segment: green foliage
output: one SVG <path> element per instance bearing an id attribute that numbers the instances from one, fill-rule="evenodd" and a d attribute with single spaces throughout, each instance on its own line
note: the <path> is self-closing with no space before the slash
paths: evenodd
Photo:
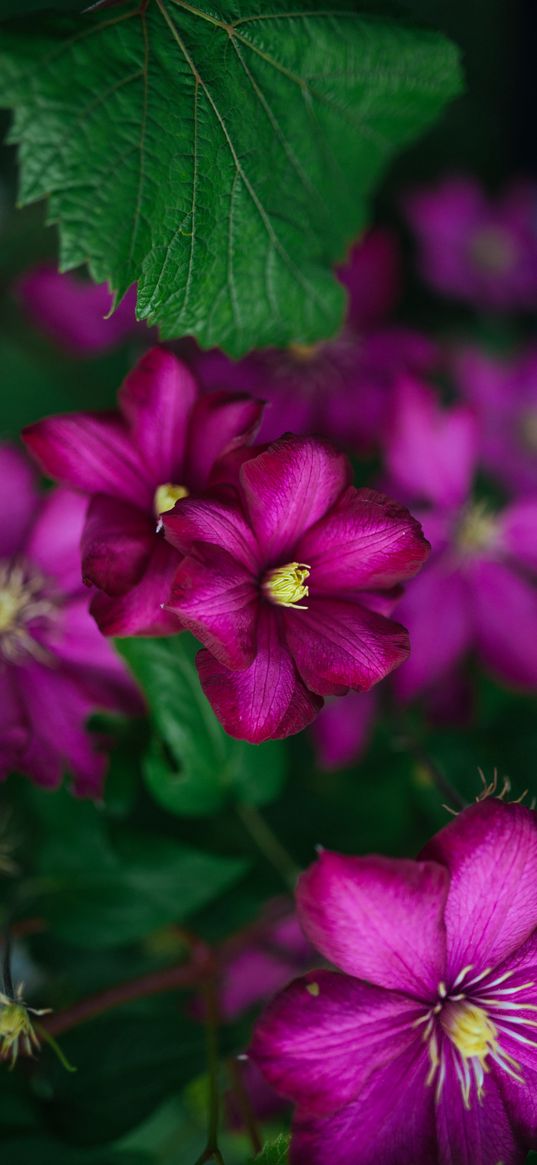
<path id="1" fill-rule="evenodd" d="M 38 907 L 57 936 L 82 947 L 113 947 L 132 942 L 167 924 L 185 920 L 223 893 L 247 871 L 247 861 L 203 852 L 174 839 L 131 828 L 123 829 L 113 837 L 103 816 L 95 806 L 58 794 L 55 805 L 47 804 L 44 814 L 46 830 L 38 855 L 36 890 Z"/>
<path id="2" fill-rule="evenodd" d="M 165 339 L 192 332 L 204 346 L 219 344 L 236 356 L 255 345 L 308 342 L 333 333 L 342 318 L 344 293 L 329 270 L 367 221 L 366 202 L 393 154 L 427 127 L 461 87 L 456 51 L 444 38 L 360 16 L 346 0 L 332 12 L 319 2 L 297 4 L 289 14 L 287 0 L 274 0 L 268 11 L 264 0 L 226 0 L 217 15 L 211 5 L 173 0 L 149 0 L 149 5 L 128 4 L 79 18 L 50 17 L 12 24 L 3 31 L 0 53 L 0 102 L 16 109 L 11 140 L 20 143 L 20 203 L 49 196 L 49 221 L 60 224 L 62 270 L 87 262 L 96 281 L 108 280 L 120 297 L 137 280 L 139 317 L 158 324 Z"/>
<path id="3" fill-rule="evenodd" d="M 255 1165 L 287 1165 L 288 1159 L 288 1151 L 290 1142 L 290 1138 L 284 1135 L 280 1135 L 277 1139 L 265 1145 L 262 1152 L 255 1159 Z"/>
<path id="4" fill-rule="evenodd" d="M 40 1165 L 151 1165 L 151 1158 L 144 1153 L 118 1151 L 112 1152 L 108 1149 L 88 1152 L 75 1150 L 59 1141 L 40 1136 L 34 1137 L 3 1141 L 2 1148 L 10 1165 L 30 1165 L 30 1163 L 39 1161 Z"/>
<path id="5" fill-rule="evenodd" d="M 211 814 L 235 799 L 262 806 L 277 795 L 283 782 L 286 752 L 284 745 L 273 742 L 257 747 L 233 740 L 224 732 L 201 690 L 194 660 L 199 647 L 191 637 L 184 634 L 170 639 L 138 639 L 118 641 L 118 646 L 145 692 L 156 732 L 145 760 L 145 774 L 148 787 L 157 801 L 171 812 L 187 816 Z"/>

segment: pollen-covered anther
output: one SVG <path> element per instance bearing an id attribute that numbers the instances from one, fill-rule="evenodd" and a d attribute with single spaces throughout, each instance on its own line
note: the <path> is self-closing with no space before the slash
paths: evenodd
<path id="1" fill-rule="evenodd" d="M 41 1046 L 30 1017 L 30 1013 L 37 1016 L 47 1015 L 50 1009 L 40 1009 L 28 1008 L 22 998 L 22 984 L 17 989 L 15 999 L 0 993 L 0 1059 L 8 1060 L 14 1065 L 20 1052 L 30 1057 Z"/>
<path id="2" fill-rule="evenodd" d="M 157 517 L 172 510 L 177 502 L 184 499 L 189 496 L 189 490 L 183 485 L 167 482 L 169 483 L 163 483 L 157 487 L 154 497 L 154 511 Z"/>
<path id="3" fill-rule="evenodd" d="M 306 564 L 295 562 L 291 562 L 276 568 L 267 573 L 263 581 L 262 587 L 265 594 L 276 605 L 301 609 L 307 609 L 307 605 L 301 604 L 301 599 L 309 597 L 309 589 L 305 582 L 310 574 L 311 567 Z"/>
<path id="4" fill-rule="evenodd" d="M 444 1030 L 461 1055 L 467 1059 L 477 1058 L 483 1064 L 487 1055 L 497 1050 L 497 1030 L 484 1009 L 463 998 L 460 1002 L 451 1001 L 443 1008 L 440 1021 Z"/>

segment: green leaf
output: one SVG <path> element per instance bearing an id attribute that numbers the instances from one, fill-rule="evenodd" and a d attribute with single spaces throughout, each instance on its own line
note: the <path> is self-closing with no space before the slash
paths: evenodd
<path id="1" fill-rule="evenodd" d="M 287 1165 L 288 1161 L 288 1153 L 290 1142 L 290 1137 L 282 1134 L 273 1141 L 265 1145 L 261 1153 L 255 1159 L 255 1165 Z"/>
<path id="2" fill-rule="evenodd" d="M 134 941 L 165 925 L 186 919 L 222 894 L 248 870 L 245 860 L 206 853 L 165 837 L 123 829 L 113 841 L 107 834 L 104 821 L 95 806 L 70 799 L 70 804 L 56 795 L 60 804 L 52 806 L 50 819 L 45 814 L 46 832 L 39 854 L 39 871 L 43 886 L 38 905 L 53 932 L 71 944 L 96 948 L 114 947 Z"/>
<path id="3" fill-rule="evenodd" d="M 39 1162 L 39 1165 L 151 1165 L 151 1158 L 144 1153 L 119 1151 L 115 1152 L 108 1148 L 96 1152 L 79 1151 L 70 1146 L 42 1136 L 3 1141 L 3 1152 L 10 1165 L 28 1165 L 32 1162 Z"/>
<path id="4" fill-rule="evenodd" d="M 286 752 L 285 746 L 278 742 L 255 746 L 234 740 L 223 731 L 201 689 L 194 661 L 199 647 L 191 637 L 184 634 L 170 639 L 143 639 L 121 640 L 116 643 L 145 691 L 156 733 L 145 761 L 146 782 L 155 799 L 165 808 L 180 815 L 195 816 L 216 812 L 229 801 L 238 799 L 262 806 L 277 796 L 283 782 Z"/>
<path id="5" fill-rule="evenodd" d="M 17 22 L 3 29 L 0 53 L 0 102 L 16 110 L 10 141 L 20 142 L 21 204 L 49 196 L 49 221 L 60 225 L 62 270 L 87 262 L 95 281 L 108 281 L 120 297 L 137 280 L 139 317 L 160 326 L 163 339 L 193 333 L 203 346 L 220 345 L 236 356 L 256 345 L 310 342 L 333 333 L 341 321 L 345 295 L 330 270 L 367 221 L 367 200 L 393 155 L 429 126 L 461 86 L 456 49 L 440 35 L 413 30 L 356 13 L 351 0 L 339 0 L 334 10 L 322 0 L 271 0 L 222 0 L 216 8 L 203 0 L 150 0 L 146 5 L 134 1 L 84 17 L 47 17 Z"/>

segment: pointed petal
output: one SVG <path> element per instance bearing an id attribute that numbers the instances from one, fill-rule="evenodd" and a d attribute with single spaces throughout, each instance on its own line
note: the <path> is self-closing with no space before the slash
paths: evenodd
<path id="1" fill-rule="evenodd" d="M 41 264 L 27 271 L 18 282 L 16 289 L 25 310 L 33 324 L 67 352 L 80 357 L 93 356 L 119 345 L 137 326 L 135 317 L 136 289 L 132 286 L 112 316 L 107 316 L 113 304 L 113 298 L 106 284 L 98 284 L 78 278 L 70 273 L 61 273 L 51 264 Z"/>
<path id="2" fill-rule="evenodd" d="M 524 942 L 537 925 L 537 898 L 534 891 L 537 878 L 537 816 L 522 805 L 506 804 L 494 798 L 467 808 L 431 840 L 422 852 L 422 859 L 440 863 L 449 873 L 450 887 L 445 913 L 448 942 L 448 974 L 458 974 L 462 967 L 471 964 L 477 973 L 490 966 L 494 967 Z"/>
<path id="3" fill-rule="evenodd" d="M 499 523 L 502 546 L 512 559 L 533 572 L 537 572 L 537 497 L 522 498 L 513 503 L 504 510 Z"/>
<path id="4" fill-rule="evenodd" d="M 259 616 L 257 638 L 257 655 L 251 666 L 246 670 L 233 672 L 225 668 L 207 651 L 202 651 L 196 659 L 202 687 L 218 718 L 229 735 L 255 743 L 286 737 L 302 730 L 312 721 L 322 705 L 322 701 L 305 687 L 297 673 L 290 655 L 281 638 L 277 618 L 268 610 L 262 609 Z"/>
<path id="5" fill-rule="evenodd" d="M 90 609 L 103 635 L 119 637 L 133 635 L 162 635 L 177 634 L 181 629 L 181 624 L 175 615 L 162 609 L 162 605 L 168 597 L 178 562 L 177 552 L 158 536 L 143 575 L 138 583 L 121 596 L 111 597 L 101 591 L 93 596 Z"/>
<path id="6" fill-rule="evenodd" d="M 190 424 L 187 454 L 188 480 L 192 488 L 199 490 L 205 488 L 216 462 L 224 455 L 253 438 L 261 421 L 264 408 L 263 402 L 242 394 L 222 390 L 201 396 L 194 407 Z"/>
<path id="7" fill-rule="evenodd" d="M 144 475 L 138 451 L 133 445 L 124 422 L 116 413 L 73 413 L 46 418 L 23 430 L 23 439 L 44 473 L 62 483 L 89 493 L 104 493 L 144 507 L 152 504 L 155 485 Z"/>
<path id="8" fill-rule="evenodd" d="M 88 503 L 84 496 L 63 488 L 57 488 L 42 497 L 36 519 L 26 545 L 26 555 L 46 576 L 56 581 L 63 595 L 80 593 L 83 589 L 80 550 L 81 540 Z"/>
<path id="9" fill-rule="evenodd" d="M 420 862 L 379 857 L 349 857 L 324 851 L 319 858 L 299 879 L 297 894 L 298 912 L 305 934 L 313 944 L 331 963 L 350 974 L 391 990 L 405 992 L 415 998 L 433 998 L 444 975 L 445 957 L 445 933 L 443 914 L 448 888 L 448 875 L 441 866 L 432 861 Z"/>
<path id="10" fill-rule="evenodd" d="M 419 524 L 404 507 L 375 491 L 350 487 L 330 513 L 309 530 L 295 548 L 297 561 L 307 562 L 311 567 L 310 586 L 311 593 L 339 593 L 348 589 L 389 588 L 413 576 L 423 564 L 430 549 Z"/>
<path id="11" fill-rule="evenodd" d="M 33 517 L 39 507 L 39 498 L 36 472 L 30 460 L 15 446 L 5 443 L 0 443 L 0 495 L 2 499 L 2 516 L 0 530 L 0 558 L 9 558 L 20 550 Z"/>
<path id="12" fill-rule="evenodd" d="M 82 572 L 85 583 L 95 585 L 110 595 L 121 595 L 139 582 L 152 552 L 154 539 L 158 537 L 155 531 L 156 522 L 152 523 L 147 514 L 123 501 L 101 495 L 95 495 L 90 499 L 81 542 Z"/>
<path id="13" fill-rule="evenodd" d="M 434 1092 L 425 1084 L 429 1065 L 425 1045 L 415 1038 L 411 1044 L 403 1048 L 400 1055 L 371 1075 L 370 1081 L 355 1101 L 342 1107 L 335 1114 L 324 1119 L 302 1115 L 300 1109 L 295 1119 L 290 1158 L 291 1165 L 433 1165 L 437 1165 L 434 1113 Z"/>
<path id="14" fill-rule="evenodd" d="M 73 679 L 82 684 L 88 698 L 95 708 L 107 709 L 125 714 L 138 715 L 143 712 L 143 700 L 123 660 L 116 651 L 114 645 L 102 635 L 89 611 L 89 596 L 86 592 L 68 602 L 63 608 L 61 625 L 55 633 L 51 644 L 54 655 L 61 663 L 63 668 Z"/>
<path id="15" fill-rule="evenodd" d="M 330 444 L 319 439 L 286 436 L 277 441 L 264 452 L 243 465 L 240 476 L 245 502 L 260 545 L 267 560 L 275 563 L 279 558 L 294 557 L 294 548 L 299 538 L 334 505 L 349 482 L 350 469 L 346 458 L 335 450 Z"/>
<path id="16" fill-rule="evenodd" d="M 408 628 L 410 639 L 410 656 L 394 678 L 396 690 L 401 699 L 408 700 L 449 675 L 472 644 L 473 628 L 471 598 L 466 580 L 460 571 L 453 568 L 447 555 L 440 555 L 429 562 L 420 576 L 411 582 L 401 602 L 396 609 L 397 618 Z"/>
<path id="17" fill-rule="evenodd" d="M 480 654 L 492 671 L 508 683 L 532 690 L 537 686 L 537 586 L 503 563 L 482 560 L 473 564 L 472 571 L 473 595 L 473 615 Z"/>
<path id="18" fill-rule="evenodd" d="M 249 1053 L 274 1089 L 300 1107 L 302 1112 L 317 1116 L 331 1113 L 354 1099 L 368 1082 L 372 1073 L 393 1060 L 405 1048 L 421 1041 L 414 1024 L 424 1010 L 404 996 L 389 992 L 332 971 L 319 970 L 295 980 L 270 1003 L 257 1024 Z"/>
<path id="19" fill-rule="evenodd" d="M 244 669 L 251 665 L 256 654 L 256 635 L 259 595 L 254 579 L 249 571 L 224 550 L 212 545 L 197 543 L 189 556 L 180 563 L 174 576 L 170 594 L 166 599 L 165 609 L 177 615 L 181 626 L 192 632 L 225 668 Z"/>
<path id="20" fill-rule="evenodd" d="M 321 695 L 335 694 L 342 695 L 349 688 L 366 692 L 407 658 L 409 649 L 407 632 L 402 626 L 355 603 L 326 598 L 310 599 L 307 610 L 286 610 L 284 614 L 286 640 L 303 680 L 310 689 Z"/>
<path id="21" fill-rule="evenodd" d="M 189 370 L 170 352 L 164 348 L 154 347 L 145 353 L 123 382 L 118 397 L 121 411 L 130 429 L 132 439 L 140 451 L 149 477 L 156 484 L 171 482 L 183 486 L 185 477 L 184 458 L 189 417 L 197 396 L 197 386 Z"/>
<path id="22" fill-rule="evenodd" d="M 194 542 L 211 543 L 222 548 L 244 565 L 253 569 L 259 567 L 259 551 L 253 534 L 245 519 L 239 506 L 231 503 L 209 500 L 191 500 L 185 499 L 175 505 L 174 509 L 162 517 L 167 541 L 184 555 L 189 553 Z"/>

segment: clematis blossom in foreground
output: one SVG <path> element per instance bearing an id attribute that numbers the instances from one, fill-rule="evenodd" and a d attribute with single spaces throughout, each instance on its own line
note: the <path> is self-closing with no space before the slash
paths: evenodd
<path id="1" fill-rule="evenodd" d="M 91 497 L 81 543 L 83 578 L 99 590 L 91 602 L 91 611 L 104 635 L 165 634 L 179 631 L 178 620 L 162 610 L 179 556 L 163 538 L 161 515 L 183 497 L 204 492 L 214 483 L 227 480 L 224 459 L 252 437 L 260 420 L 263 405 L 243 395 L 224 391 L 200 396 L 191 372 L 166 349 L 152 348 L 141 359 L 120 388 L 118 412 L 75 413 L 50 417 L 27 428 L 23 434 L 26 444 L 45 473 Z"/>
<path id="2" fill-rule="evenodd" d="M 136 288 L 132 287 L 112 315 L 108 315 L 112 306 L 113 298 L 106 284 L 95 284 L 69 273 L 60 273 L 52 264 L 40 264 L 26 272 L 18 281 L 16 291 L 26 314 L 33 324 L 63 350 L 74 356 L 82 358 L 96 356 L 121 344 L 134 332 L 138 325 L 135 318 Z"/>
<path id="3" fill-rule="evenodd" d="M 125 713 L 142 712 L 142 701 L 120 658 L 101 635 L 89 613 L 89 594 L 81 582 L 79 546 L 88 501 L 65 488 L 40 496 L 35 484 L 33 468 L 15 448 L 0 445 L 0 485 L 3 497 L 9 500 L 0 519 L 0 779 L 12 771 L 22 771 L 39 784 L 49 788 L 59 784 L 66 769 L 73 774 L 75 791 L 81 795 L 96 796 L 100 793 L 107 759 L 85 726 L 92 712 L 108 710 Z"/>
<path id="4" fill-rule="evenodd" d="M 537 186 L 521 182 L 512 185 L 498 201 L 490 201 L 474 179 L 450 176 L 435 187 L 414 191 L 406 200 L 407 218 L 418 242 L 420 267 L 424 279 L 440 293 L 467 301 L 477 307 L 498 310 L 534 309 L 537 302 Z"/>
<path id="5" fill-rule="evenodd" d="M 443 410 L 435 393 L 426 386 L 406 379 L 400 383 L 394 402 L 391 431 L 387 434 L 386 455 L 390 491 L 414 508 L 434 549 L 425 570 L 410 586 L 395 612 L 410 630 L 413 654 L 394 679 L 397 692 L 405 700 L 452 680 L 453 673 L 472 650 L 501 681 L 530 691 L 537 687 L 537 496 L 524 496 L 499 510 L 473 494 L 479 461 L 479 425 L 470 407 L 461 404 Z"/>
<path id="6" fill-rule="evenodd" d="M 435 836 L 416 861 L 346 856 L 325 851 L 298 882 L 297 906 L 306 936 L 339 971 L 318 970 L 296 980 L 269 1005 L 254 1034 L 251 1056 L 273 1088 L 296 1105 L 290 1162 L 299 1165 L 522 1165 L 528 1149 L 537 1147 L 537 819 L 533 810 L 491 799 L 472 806 Z"/>
<path id="7" fill-rule="evenodd" d="M 408 657 L 408 636 L 403 627 L 386 617 L 393 605 L 394 588 L 417 572 L 427 556 L 428 546 L 417 523 L 406 509 L 372 490 L 352 488 L 348 460 L 325 441 L 286 436 L 240 467 L 236 501 L 185 501 L 163 517 L 167 538 L 185 557 L 177 569 L 166 608 L 200 639 L 206 649 L 197 656 L 202 688 L 228 733 L 255 743 L 296 733 L 314 719 L 327 695 L 343 696 L 348 690 L 367 691 Z"/>
<path id="8" fill-rule="evenodd" d="M 537 348 L 532 347 L 508 363 L 479 349 L 468 347 L 458 354 L 455 363 L 457 385 L 463 396 L 473 407 L 479 422 L 479 455 L 481 464 L 511 492 L 537 494 Z"/>
<path id="9" fill-rule="evenodd" d="M 239 362 L 232 361 L 218 350 L 194 353 L 194 367 L 205 387 L 241 388 L 268 402 L 259 438 L 271 442 L 286 431 L 328 437 L 343 447 L 362 452 L 376 446 L 390 409 L 390 393 L 397 374 L 403 370 L 420 374 L 429 373 L 437 358 L 435 345 L 420 333 L 392 322 L 390 316 L 399 296 L 400 264 L 396 242 L 390 232 L 376 228 L 352 248 L 347 263 L 339 269 L 338 275 L 349 295 L 346 321 L 340 333 L 332 339 L 312 345 L 295 344 L 284 350 L 269 349 L 252 353 Z"/>

